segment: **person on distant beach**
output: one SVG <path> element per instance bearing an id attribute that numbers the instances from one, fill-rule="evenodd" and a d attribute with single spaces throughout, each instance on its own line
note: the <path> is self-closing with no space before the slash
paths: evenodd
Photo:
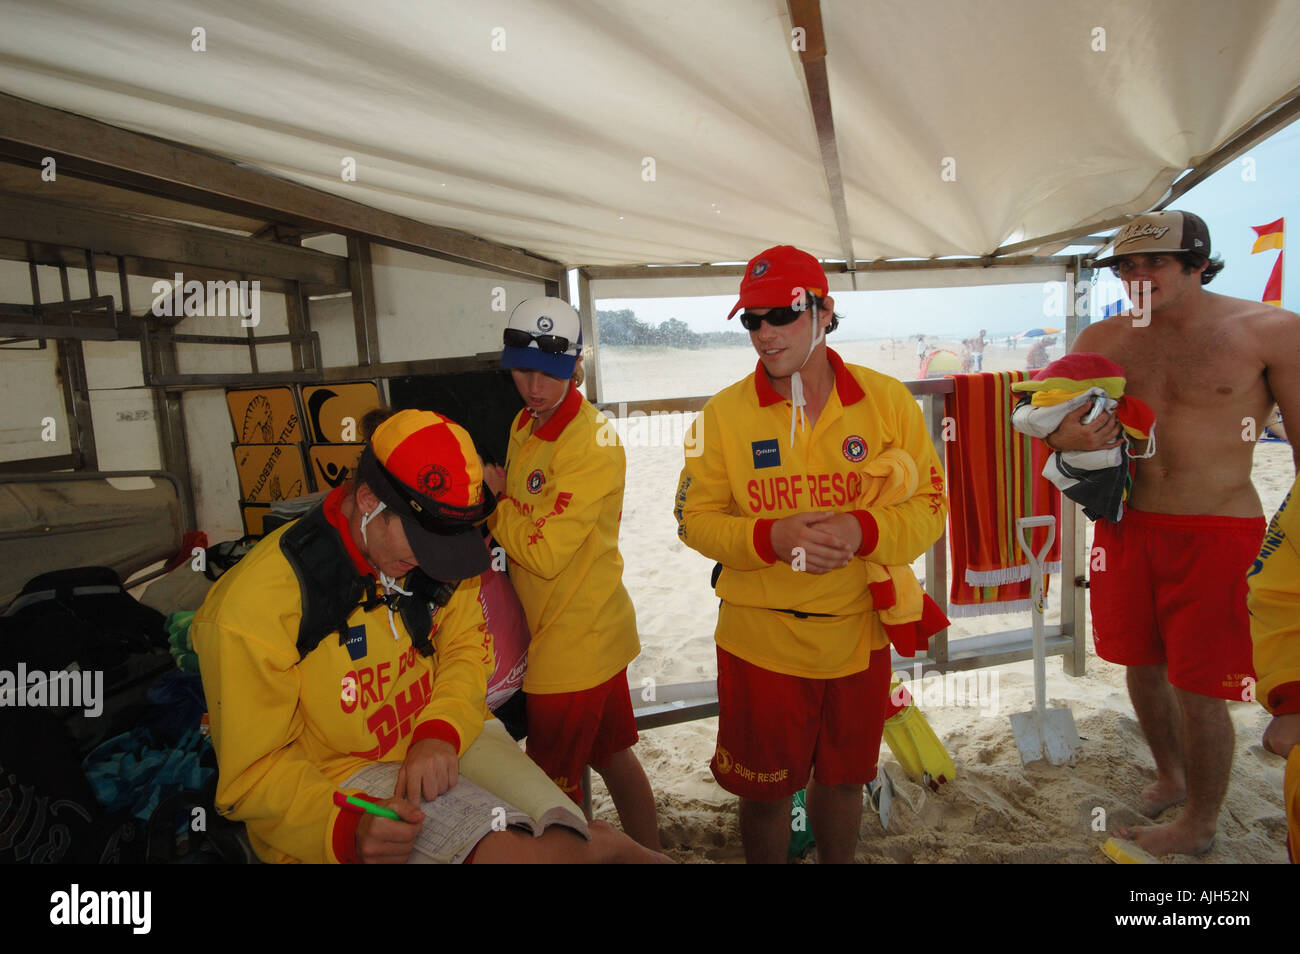
<path id="1" fill-rule="evenodd" d="M 1027 368 L 1030 370 L 1038 370 L 1047 366 L 1048 360 L 1046 341 L 1043 337 L 1036 338 L 1027 355 Z"/>
<path id="2" fill-rule="evenodd" d="M 1258 678 L 1255 699 L 1273 715 L 1262 739 L 1263 748 L 1287 760 L 1283 790 L 1288 826 L 1288 856 L 1293 863 L 1300 863 L 1300 494 L 1300 481 L 1295 482 L 1270 523 L 1260 554 L 1247 575 L 1249 588 L 1248 606 L 1250 617 L 1254 664 Z"/>
<path id="3" fill-rule="evenodd" d="M 632 748 L 638 739 L 627 679 L 627 666 L 640 652 L 634 607 L 622 581 L 623 561 L 618 549 L 626 470 L 625 453 L 616 433 L 580 392 L 581 323 L 576 310 L 562 299 L 538 297 L 519 302 L 506 327 L 500 366 L 509 369 L 525 405 L 511 427 L 506 467 L 486 466 L 484 479 L 501 500 L 487 524 L 511 561 L 510 577 L 528 619 L 531 640 L 524 684 L 528 725 L 527 752 L 576 803 L 583 803 L 583 771 L 590 764 L 605 781 L 626 833 L 655 851 L 659 845 L 655 799 L 648 780 Z"/>
<path id="4" fill-rule="evenodd" d="M 981 329 L 978 335 L 970 340 L 970 347 L 972 355 L 973 365 L 973 371 L 979 374 L 982 370 L 982 364 L 985 348 L 987 343 L 985 338 L 986 330 Z"/>
<path id="5" fill-rule="evenodd" d="M 961 373 L 971 373 L 973 365 L 973 353 L 972 344 L 970 339 L 963 339 L 961 343 L 959 353 Z"/>
<path id="6" fill-rule="evenodd" d="M 791 840 L 791 797 L 806 785 L 808 814 L 821 862 L 848 863 L 856 856 L 865 784 L 875 779 L 891 674 L 889 639 L 867 583 L 870 564 L 909 564 L 941 536 L 946 513 L 943 469 L 916 401 L 901 382 L 866 368 L 845 364 L 824 339 L 838 324 L 824 271 L 814 257 L 789 245 L 764 250 L 748 263 L 732 315 L 739 311 L 759 358 L 755 372 L 711 398 L 693 425 L 689 448 L 675 501 L 679 538 L 722 566 L 715 586 L 721 602 L 717 625 L 719 723 L 712 772 L 719 785 L 740 798 L 740 827 L 748 862 L 783 863 Z M 887 472 L 897 474 L 895 503 L 876 505 Z"/>
<path id="7" fill-rule="evenodd" d="M 1265 424 L 1266 434 L 1283 441 L 1289 441 L 1280 409 L 1275 407 Z"/>
<path id="8" fill-rule="evenodd" d="M 1188 212 L 1167 211 L 1140 216 L 1120 230 L 1097 265 L 1111 267 L 1130 287 L 1129 299 L 1141 308 L 1091 324 L 1074 340 L 1073 352 L 1097 352 L 1125 367 L 1128 393 L 1146 401 L 1160 422 L 1159 447 L 1150 459 L 1137 465 L 1127 509 L 1121 522 L 1097 521 L 1094 543 L 1105 559 L 1092 574 L 1090 591 L 1095 644 L 1099 657 L 1126 666 L 1129 694 L 1156 763 L 1156 780 L 1142 792 L 1142 812 L 1151 819 L 1186 799 L 1183 813 L 1167 825 L 1115 830 L 1153 854 L 1200 854 L 1211 848 L 1231 769 L 1234 733 L 1224 700 L 1244 700 L 1253 681 L 1245 576 L 1260 549 L 1265 518 L 1250 476 L 1256 428 L 1245 431 L 1242 420 L 1262 422 L 1275 401 L 1287 415 L 1300 417 L 1300 317 L 1276 307 L 1214 294 L 1202 289 L 1223 267 L 1211 254 L 1209 231 L 1202 219 Z M 1046 440 L 1054 450 L 1087 451 L 1118 446 L 1120 424 L 1109 412 L 1084 425 L 1085 406 L 1067 417 Z"/>

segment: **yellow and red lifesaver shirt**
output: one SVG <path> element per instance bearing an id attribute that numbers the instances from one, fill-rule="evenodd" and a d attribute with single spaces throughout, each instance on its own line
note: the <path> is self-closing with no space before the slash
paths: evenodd
<path id="1" fill-rule="evenodd" d="M 399 613 L 393 615 L 396 638 L 385 606 L 350 613 L 346 642 L 330 634 L 301 661 L 296 646 L 301 610 L 300 583 L 278 544 L 285 527 L 273 532 L 218 580 L 191 622 L 192 641 L 199 659 L 219 769 L 216 803 L 223 815 L 246 823 L 255 852 L 265 861 L 354 862 L 357 815 L 343 812 L 331 801 L 340 784 L 372 761 L 403 761 L 410 744 L 425 738 L 444 739 L 462 755 L 478 736 L 488 714 L 484 694 L 494 658 L 475 579 L 462 581 L 449 602 L 434 616 L 433 658 L 416 652 Z M 350 535 L 339 506 L 346 490 L 338 488 L 322 503 L 359 574 L 373 574 Z"/>
<path id="2" fill-rule="evenodd" d="M 487 524 L 511 562 L 510 577 L 528 619 L 531 640 L 523 690 L 540 694 L 580 691 L 598 686 L 627 666 L 640 652 L 633 603 L 622 582 L 623 562 L 618 546 L 626 468 L 625 453 L 610 423 L 571 385 L 565 399 L 541 428 L 531 430 L 532 416 L 524 409 L 513 422 L 507 454 L 506 488 Z"/>
<path id="3" fill-rule="evenodd" d="M 1254 666 L 1257 676 L 1256 699 L 1274 716 L 1300 713 L 1300 505 L 1297 501 L 1298 479 L 1268 526 L 1259 556 L 1248 573 L 1248 605 L 1254 651 Z M 1292 863 L 1300 862 L 1300 747 L 1294 747 L 1288 759 L 1283 788 L 1288 822 L 1288 850 Z"/>
<path id="4" fill-rule="evenodd" d="M 863 367 L 847 365 L 828 348 L 836 384 L 814 427 L 796 430 L 792 448 L 789 439 L 791 404 L 773 388 L 760 361 L 754 374 L 715 395 L 703 409 L 685 446 L 700 448 L 700 456 L 686 458 L 675 505 L 679 536 L 687 545 L 724 565 L 716 590 L 722 603 L 714 639 L 726 651 L 772 671 L 813 678 L 834 678 L 867 669 L 872 651 L 889 643 L 871 601 L 866 563 L 907 565 L 926 551 L 942 534 L 947 509 L 942 465 L 915 399 L 901 382 Z M 822 575 L 802 572 L 777 559 L 771 545 L 771 526 L 777 519 L 801 513 L 826 511 L 852 513 L 862 526 L 862 546 L 848 567 Z M 854 506 L 863 492 L 862 469 L 886 449 L 900 449 L 915 461 L 919 477 L 916 493 L 899 504 L 877 507 Z M 775 609 L 822 615 L 803 618 Z"/>
<path id="5" fill-rule="evenodd" d="M 1300 506 L 1297 502 L 1297 481 L 1270 522 L 1259 556 L 1248 572 L 1248 605 L 1254 650 L 1254 666 L 1257 676 L 1256 699 L 1276 716 L 1300 712 Z"/>

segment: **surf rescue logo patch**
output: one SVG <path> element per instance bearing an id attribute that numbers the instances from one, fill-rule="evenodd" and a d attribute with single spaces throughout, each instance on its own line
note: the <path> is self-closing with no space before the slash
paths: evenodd
<path id="1" fill-rule="evenodd" d="M 451 482 L 450 474 L 445 468 L 436 464 L 431 464 L 420 472 L 417 479 L 418 488 L 424 494 L 430 497 L 438 497 L 447 490 Z"/>
<path id="2" fill-rule="evenodd" d="M 544 315 L 538 317 L 536 325 L 540 333 L 548 333 L 554 328 L 554 321 L 549 317 Z"/>
<path id="3" fill-rule="evenodd" d="M 364 625 L 349 627 L 346 635 L 345 644 L 351 659 L 355 662 L 365 657 L 367 653 L 366 632 Z"/>
<path id="4" fill-rule="evenodd" d="M 752 278 L 758 278 L 765 274 L 769 267 L 769 262 L 766 260 L 760 260 L 754 264 L 751 272 Z"/>
<path id="5" fill-rule="evenodd" d="M 866 445 L 863 439 L 858 435 L 849 435 L 844 441 L 842 445 L 842 452 L 844 457 L 851 462 L 860 462 L 866 457 Z"/>
<path id="6" fill-rule="evenodd" d="M 720 774 L 728 774 L 732 768 L 733 762 L 729 752 L 719 744 L 716 748 L 715 757 L 717 767 Z"/>
<path id="7" fill-rule="evenodd" d="M 751 447 L 753 456 L 754 468 L 759 469 L 773 467 L 779 467 L 781 463 L 779 443 L 776 438 L 752 442 Z"/>
<path id="8" fill-rule="evenodd" d="M 526 481 L 526 486 L 529 492 L 535 494 L 539 493 L 545 485 L 545 476 L 543 471 L 539 468 L 530 473 Z"/>

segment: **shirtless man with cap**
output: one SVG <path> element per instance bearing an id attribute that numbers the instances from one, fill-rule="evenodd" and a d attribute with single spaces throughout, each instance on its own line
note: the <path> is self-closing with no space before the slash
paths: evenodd
<path id="1" fill-rule="evenodd" d="M 1223 266 L 1212 258 L 1206 223 L 1192 213 L 1168 211 L 1140 216 L 1122 229 L 1096 264 L 1111 267 L 1130 287 L 1134 310 L 1088 326 L 1077 338 L 1072 351 L 1100 353 L 1122 365 L 1127 377 L 1126 391 L 1151 405 L 1159 427 L 1155 455 L 1137 465 L 1128 509 L 1120 523 L 1097 521 L 1095 542 L 1105 564 L 1091 576 L 1093 630 L 1098 656 L 1126 666 L 1129 694 L 1156 764 L 1157 778 L 1142 794 L 1142 811 L 1152 819 L 1185 799 L 1187 805 L 1171 824 L 1116 830 L 1154 855 L 1204 853 L 1212 844 L 1231 769 L 1234 735 L 1224 700 L 1251 700 L 1254 679 L 1246 604 L 1246 572 L 1258 552 L 1266 524 L 1251 478 L 1253 446 L 1275 401 L 1285 414 L 1300 415 L 1300 318 L 1279 308 L 1211 293 L 1203 288 Z M 1111 413 L 1083 425 L 1084 408 L 1067 418 L 1047 440 L 1055 450 L 1090 450 L 1117 445 L 1121 426 Z"/>

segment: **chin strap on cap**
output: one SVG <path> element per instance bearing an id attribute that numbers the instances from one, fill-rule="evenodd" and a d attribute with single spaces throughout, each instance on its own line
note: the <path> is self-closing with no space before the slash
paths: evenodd
<path id="1" fill-rule="evenodd" d="M 792 413 L 790 431 L 790 446 L 793 447 L 796 427 L 796 421 L 800 421 L 800 430 L 807 430 L 807 417 L 804 409 L 806 402 L 800 371 L 811 357 L 818 344 L 825 340 L 825 333 L 819 328 L 818 309 L 815 296 L 812 300 L 813 332 L 811 343 L 807 354 L 800 366 L 800 370 L 796 370 L 791 377 L 791 395 Z"/>

